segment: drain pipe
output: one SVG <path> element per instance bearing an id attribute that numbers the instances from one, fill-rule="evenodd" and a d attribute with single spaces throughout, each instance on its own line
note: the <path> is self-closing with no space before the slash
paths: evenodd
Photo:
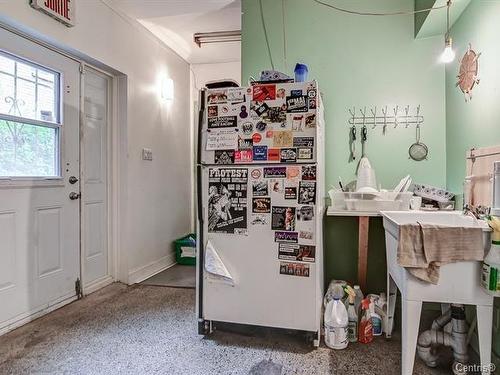
<path id="1" fill-rule="evenodd" d="M 466 364 L 468 362 L 467 343 L 467 335 L 468 331 L 465 316 L 465 310 L 463 305 L 452 304 L 451 309 L 434 321 L 431 329 L 423 332 L 419 335 L 417 347 L 417 351 L 420 358 L 430 367 L 436 367 L 439 356 L 435 349 L 438 345 L 443 345 L 451 348 L 454 356 L 454 362 L 453 369 L 457 368 L 456 363 Z M 443 328 L 451 321 L 452 323 L 452 330 L 451 334 L 443 332 Z"/>

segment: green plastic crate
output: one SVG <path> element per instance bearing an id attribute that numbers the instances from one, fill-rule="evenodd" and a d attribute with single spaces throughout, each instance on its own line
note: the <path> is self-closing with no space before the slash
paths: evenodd
<path id="1" fill-rule="evenodd" d="M 174 241 L 175 252 L 176 262 L 182 265 L 196 265 L 196 235 L 192 233 Z"/>

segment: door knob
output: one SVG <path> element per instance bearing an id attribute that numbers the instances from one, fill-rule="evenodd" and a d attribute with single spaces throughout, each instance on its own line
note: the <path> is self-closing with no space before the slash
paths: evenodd
<path id="1" fill-rule="evenodd" d="M 78 182 L 78 178 L 74 176 L 70 176 L 72 177 L 69 177 L 69 183 L 72 184 L 76 184 L 74 183 Z"/>
<path id="2" fill-rule="evenodd" d="M 80 198 L 81 196 L 81 194 L 80 193 L 72 192 L 69 194 L 69 198 L 72 200 L 75 200 Z"/>

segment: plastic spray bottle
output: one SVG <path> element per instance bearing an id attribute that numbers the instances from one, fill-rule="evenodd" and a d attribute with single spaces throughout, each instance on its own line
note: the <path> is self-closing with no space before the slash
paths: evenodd
<path id="1" fill-rule="evenodd" d="M 361 304 L 361 302 L 364 298 L 363 292 L 361 290 L 359 285 L 354 285 L 355 299 L 354 305 L 355 307 L 356 313 L 360 314 L 359 313 Z"/>
<path id="2" fill-rule="evenodd" d="M 490 250 L 484 260 L 483 264 L 481 285 L 491 296 L 500 297 L 500 218 L 492 216 L 489 219 L 489 224 L 493 231 L 492 236 L 492 242 Z"/>
<path id="3" fill-rule="evenodd" d="M 375 303 L 374 298 L 370 299 L 369 309 L 372 322 L 373 337 L 374 336 L 378 336 L 382 335 L 383 330 L 382 327 L 382 321 L 381 317 L 375 310 Z"/>
<path id="4" fill-rule="evenodd" d="M 357 342 L 358 338 L 358 315 L 354 304 L 356 295 L 354 290 L 349 286 L 346 287 L 346 292 L 348 295 L 348 299 L 349 303 L 347 311 L 348 315 L 348 338 L 349 342 Z"/>
<path id="5" fill-rule="evenodd" d="M 359 325 L 358 341 L 365 344 L 369 343 L 373 341 L 373 330 L 372 321 L 370 313 L 370 301 L 367 299 L 363 299 L 361 303 L 361 317 Z"/>
<path id="6" fill-rule="evenodd" d="M 325 344 L 332 349 L 343 349 L 347 347 L 348 343 L 348 315 L 344 304 L 341 299 L 345 293 L 341 285 L 335 285 L 333 291 L 333 299 L 329 301 L 325 309 L 324 318 Z"/>

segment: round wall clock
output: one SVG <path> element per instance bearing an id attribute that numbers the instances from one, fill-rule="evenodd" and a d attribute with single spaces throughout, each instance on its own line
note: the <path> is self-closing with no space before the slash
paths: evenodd
<path id="1" fill-rule="evenodd" d="M 477 53 L 473 50 L 471 45 L 469 44 L 468 50 L 464 55 L 461 60 L 459 73 L 457 77 L 458 79 L 457 85 L 461 90 L 464 94 L 466 102 L 472 98 L 472 90 L 476 84 L 479 84 L 478 71 L 479 66 L 478 61 L 481 53 Z"/>

